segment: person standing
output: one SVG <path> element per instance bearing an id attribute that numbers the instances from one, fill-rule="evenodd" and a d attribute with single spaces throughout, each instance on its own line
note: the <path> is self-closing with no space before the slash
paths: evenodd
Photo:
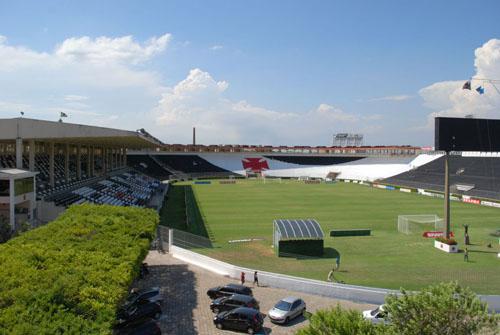
<path id="1" fill-rule="evenodd" d="M 332 282 L 334 282 L 335 278 L 334 280 L 334 272 L 335 268 L 332 268 L 330 272 L 329 272 L 327 277 L 327 281 Z"/>
<path id="2" fill-rule="evenodd" d="M 334 269 L 338 270 L 340 266 L 340 253 L 336 259 L 336 268 Z"/>
<path id="3" fill-rule="evenodd" d="M 255 285 L 259 286 L 258 276 L 258 272 L 256 270 L 254 273 L 254 281 L 253 283 L 255 287 Z"/>
<path id="4" fill-rule="evenodd" d="M 464 251 L 464 261 L 467 262 L 469 261 L 469 252 L 467 246 Z"/>
<path id="5" fill-rule="evenodd" d="M 245 281 L 245 273 L 242 271 L 240 276 L 241 284 L 242 285 L 244 285 Z"/>

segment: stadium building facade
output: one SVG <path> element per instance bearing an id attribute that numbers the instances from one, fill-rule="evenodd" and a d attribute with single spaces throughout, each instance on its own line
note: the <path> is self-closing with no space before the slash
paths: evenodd
<path id="1" fill-rule="evenodd" d="M 61 211 L 43 210 L 45 198 L 59 193 L 71 191 L 78 187 L 82 187 L 88 182 L 96 181 L 127 167 L 127 150 L 136 149 L 155 148 L 159 142 L 142 132 L 129 131 L 100 127 L 22 118 L 0 119 L 0 177 L 2 187 L 0 198 L 0 214 L 8 219 L 11 227 L 15 229 L 25 222 L 35 226 L 37 221 L 49 221 Z"/>

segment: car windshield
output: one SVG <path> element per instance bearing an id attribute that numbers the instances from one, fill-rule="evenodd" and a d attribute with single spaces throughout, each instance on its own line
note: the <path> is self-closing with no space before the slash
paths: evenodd
<path id="1" fill-rule="evenodd" d="M 371 316 L 375 316 L 379 313 L 380 309 L 380 307 L 377 307 L 377 308 L 371 311 L 370 314 Z"/>
<path id="2" fill-rule="evenodd" d="M 277 309 L 285 311 L 289 311 L 291 306 L 291 304 L 285 301 L 282 300 L 278 302 L 274 307 Z"/>
<path id="3" fill-rule="evenodd" d="M 129 304 L 135 301 L 138 295 L 137 293 L 131 293 L 127 298 L 125 302 L 125 304 Z"/>

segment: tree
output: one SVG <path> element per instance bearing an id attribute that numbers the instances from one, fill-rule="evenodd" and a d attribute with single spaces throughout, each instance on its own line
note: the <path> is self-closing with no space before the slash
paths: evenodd
<path id="1" fill-rule="evenodd" d="M 309 318 L 310 322 L 309 325 L 299 330 L 295 335 L 368 335 L 389 334 L 389 330 L 387 326 L 381 325 L 375 325 L 364 319 L 359 311 L 351 310 L 344 310 L 339 306 L 326 310 L 320 310 L 315 313 Z"/>
<path id="2" fill-rule="evenodd" d="M 12 237 L 12 233 L 13 233 L 10 225 L 7 219 L 2 215 L 0 215 L 0 243 L 3 243 L 7 241 Z"/>
<path id="3" fill-rule="evenodd" d="M 390 317 L 391 327 L 396 333 L 403 335 L 417 334 L 424 335 L 459 335 L 474 334 L 482 330 L 489 328 L 493 329 L 499 326 L 499 319 L 497 315 L 489 315 L 486 303 L 482 302 L 472 290 L 460 286 L 455 282 L 434 285 L 424 289 L 418 293 L 414 293 L 401 290 L 401 296 L 392 295 L 388 296 L 384 308 Z"/>

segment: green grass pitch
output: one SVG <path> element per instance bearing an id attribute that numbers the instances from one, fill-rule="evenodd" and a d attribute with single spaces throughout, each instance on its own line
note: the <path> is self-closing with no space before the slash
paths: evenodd
<path id="1" fill-rule="evenodd" d="M 461 250 L 463 246 L 463 224 L 469 224 L 471 243 L 468 263 L 464 262 L 463 254 L 447 254 L 433 247 L 433 239 L 422 238 L 421 234 L 404 235 L 397 231 L 397 216 L 403 214 L 436 214 L 442 217 L 444 200 L 419 195 L 379 189 L 349 183 L 321 184 L 306 184 L 295 181 L 271 182 L 237 180 L 237 184 L 224 185 L 214 181 L 209 185 L 192 185 L 203 219 L 214 240 L 214 248 L 196 250 L 212 257 L 245 267 L 322 280 L 326 280 L 328 272 L 335 263 L 336 252 L 341 255 L 340 271 L 336 273 L 336 279 L 352 284 L 397 289 L 401 287 L 412 290 L 437 282 L 456 280 L 482 294 L 500 294 L 500 258 L 496 257 L 500 250 L 498 239 L 489 234 L 500 228 L 500 209 L 455 202 L 451 202 L 451 213 L 452 227 Z M 325 234 L 325 255 L 321 258 L 302 259 L 277 257 L 272 250 L 273 220 L 278 218 L 315 218 L 321 225 Z M 329 237 L 330 229 L 367 228 L 372 229 L 372 236 L 348 237 Z M 181 198 L 174 200 L 182 184 L 177 184 L 172 188 L 170 201 L 178 208 Z M 175 213 L 165 223 L 172 226 L 180 226 L 181 213 Z M 260 238 L 264 240 L 244 243 L 228 243 L 228 241 L 246 238 Z M 491 242 L 492 248 L 487 247 Z"/>

